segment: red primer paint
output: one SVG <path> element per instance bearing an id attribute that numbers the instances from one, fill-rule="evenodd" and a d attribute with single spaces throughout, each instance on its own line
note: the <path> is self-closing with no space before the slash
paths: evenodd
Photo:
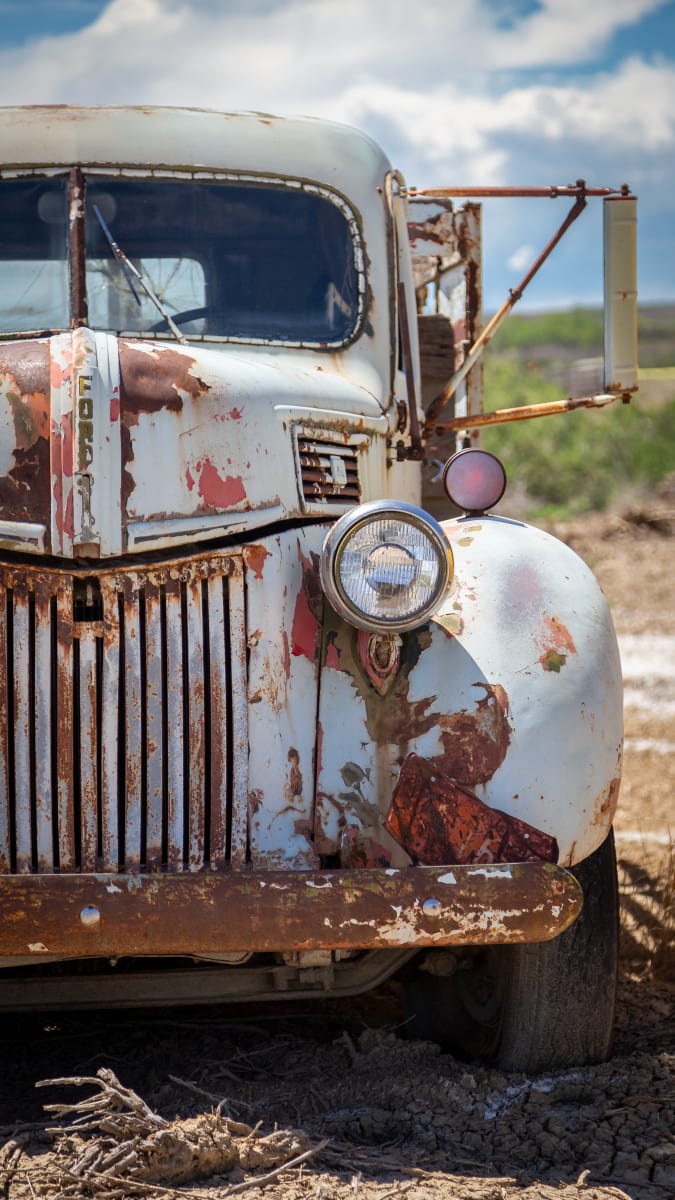
<path id="1" fill-rule="evenodd" d="M 222 479 L 215 466 L 207 460 L 202 464 L 199 485 L 199 494 L 206 504 L 218 508 L 228 508 L 246 499 L 246 494 L 241 477 L 227 476 Z"/>
<path id="2" fill-rule="evenodd" d="M 57 389 L 70 377 L 71 371 L 71 365 L 67 364 L 65 367 L 61 367 L 58 362 L 52 359 L 50 366 L 50 384 L 52 388 Z"/>
<path id="3" fill-rule="evenodd" d="M 318 625 L 316 617 L 312 615 L 304 585 L 297 594 L 292 629 L 292 652 L 294 656 L 305 656 L 310 662 L 314 662 Z"/>
<path id="4" fill-rule="evenodd" d="M 66 534 L 69 538 L 73 538 L 75 529 L 74 514 L 74 504 L 73 493 L 71 489 L 66 502 L 65 511 L 63 515 L 63 527 L 61 532 Z"/>
<path id="5" fill-rule="evenodd" d="M 233 420 L 242 420 L 242 411 L 234 407 L 227 415 Z"/>
<path id="6" fill-rule="evenodd" d="M 195 480 L 189 468 L 187 468 L 185 477 L 187 485 L 189 491 L 193 490 L 195 486 Z"/>
<path id="7" fill-rule="evenodd" d="M 327 647 L 325 664 L 327 668 L 339 670 L 340 668 L 340 658 L 339 653 L 334 641 L 331 641 Z"/>
<path id="8" fill-rule="evenodd" d="M 296 599 L 292 630 L 292 652 L 294 656 L 304 655 L 312 664 L 315 660 L 319 623 L 318 615 L 321 611 L 322 593 L 319 578 L 319 564 L 318 555 L 312 553 L 309 558 L 303 555 L 298 541 L 298 558 L 302 566 L 302 584 Z"/>
<path id="9" fill-rule="evenodd" d="M 72 412 L 67 412 L 62 415 L 61 430 L 61 462 L 63 475 L 67 477 L 73 477 L 73 423 Z"/>

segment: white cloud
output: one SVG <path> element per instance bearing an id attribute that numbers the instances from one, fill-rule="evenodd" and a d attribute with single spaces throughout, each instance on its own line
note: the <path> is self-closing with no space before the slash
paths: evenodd
<path id="1" fill-rule="evenodd" d="M 633 25 L 643 17 L 663 7 L 670 0 L 542 0 L 537 9 L 518 19 L 510 29 L 497 31 L 486 49 L 491 67 L 514 68 L 574 65 L 592 60 L 619 29 Z"/>
<path id="2" fill-rule="evenodd" d="M 511 270 L 518 271 L 525 271 L 531 266 L 538 252 L 533 245 L 526 243 L 520 247 L 507 258 L 507 265 Z"/>
<path id="3" fill-rule="evenodd" d="M 644 185 L 649 205 L 658 194 L 663 214 L 675 187 L 675 63 L 664 58 L 648 61 L 635 55 L 612 72 L 592 69 L 593 59 L 618 31 L 661 7 L 664 0 L 543 0 L 533 9 L 504 21 L 504 7 L 487 0 L 425 0 L 413 7 L 405 0 L 262 0 L 112 0 L 94 22 L 76 33 L 33 41 L 13 50 L 0 50 L 0 103 L 170 104 L 308 114 L 345 121 L 370 131 L 412 182 L 420 186 L 437 184 L 564 183 L 583 175 L 592 183 Z M 541 231 L 559 219 L 545 209 L 525 235 L 537 242 Z M 523 244 L 523 227 L 503 245 L 502 263 Z M 497 216 L 505 229 L 512 216 Z"/>

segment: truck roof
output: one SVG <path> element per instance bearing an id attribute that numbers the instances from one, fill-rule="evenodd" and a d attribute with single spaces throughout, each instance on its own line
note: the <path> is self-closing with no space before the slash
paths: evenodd
<path id="1" fill-rule="evenodd" d="M 187 170 L 250 172 L 260 175 L 276 175 L 320 182 L 346 192 L 358 203 L 358 193 L 363 187 L 370 196 L 373 182 L 380 183 L 390 164 L 380 148 L 368 136 L 348 126 L 313 118 L 284 118 L 261 113 L 224 113 L 206 109 L 159 107 L 119 107 L 32 106 L 26 107 L 0 107 L 1 170 L 47 165 L 134 166 Z"/>

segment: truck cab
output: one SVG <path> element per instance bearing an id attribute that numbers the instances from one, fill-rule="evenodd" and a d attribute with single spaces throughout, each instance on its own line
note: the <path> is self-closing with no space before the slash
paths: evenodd
<path id="1" fill-rule="evenodd" d="M 0 913 L 0 1008 L 265 1000 L 352 995 L 396 977 L 412 1032 L 521 1070 L 603 1058 L 609 1049 L 616 964 L 616 879 L 610 831 L 621 771 L 621 673 L 608 607 L 590 571 L 564 544 L 494 508 L 505 486 L 500 466 L 471 434 L 480 406 L 479 367 L 465 372 L 453 393 L 455 425 L 442 438 L 447 496 L 433 483 L 440 428 L 429 419 L 424 293 L 432 274 L 448 299 L 442 322 L 450 378 L 480 330 L 478 209 L 445 202 L 417 212 L 404 181 L 368 136 L 328 122 L 180 109 L 29 109 L 0 110 Z"/>

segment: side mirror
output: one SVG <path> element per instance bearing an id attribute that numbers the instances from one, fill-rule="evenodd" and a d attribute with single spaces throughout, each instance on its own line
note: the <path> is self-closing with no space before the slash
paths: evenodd
<path id="1" fill-rule="evenodd" d="M 637 310 L 637 199 L 632 196 L 619 196 L 604 199 L 603 205 L 604 247 L 604 388 L 607 393 L 620 394 L 636 390 L 638 385 Z"/>

